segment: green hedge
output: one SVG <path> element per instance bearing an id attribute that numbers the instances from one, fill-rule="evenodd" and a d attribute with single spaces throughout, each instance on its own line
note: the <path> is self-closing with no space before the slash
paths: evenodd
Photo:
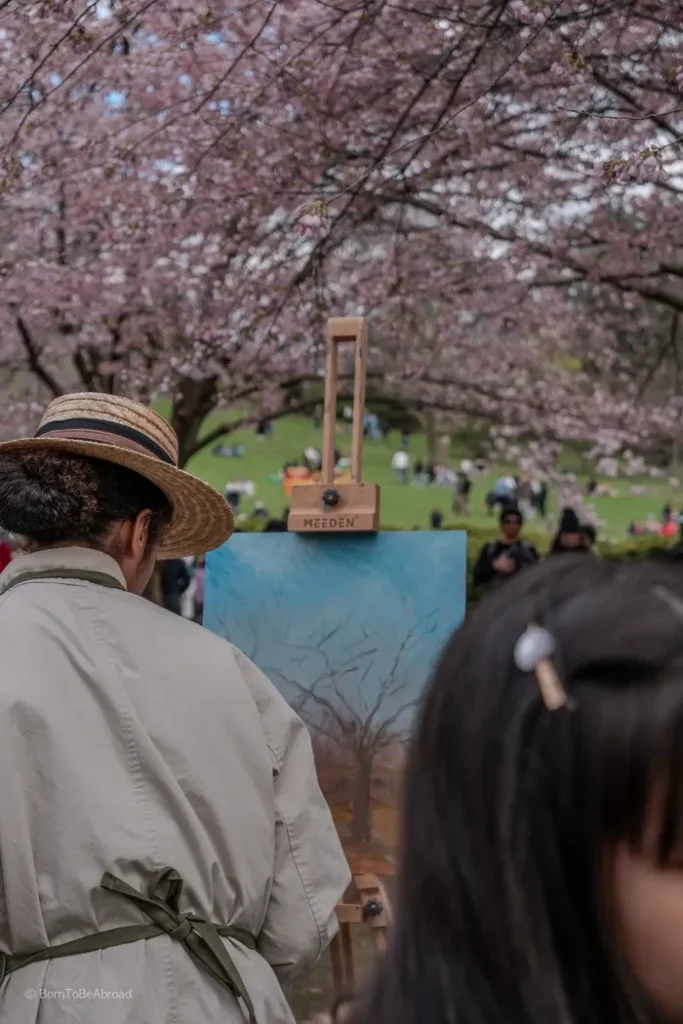
<path id="1" fill-rule="evenodd" d="M 655 536 L 646 536 L 617 542 L 606 540 L 597 542 L 596 549 L 600 555 L 607 558 L 619 560 L 637 558 L 651 558 L 660 555 L 673 545 L 668 539 Z M 491 526 L 473 526 L 466 520 L 444 525 L 443 530 L 460 530 L 467 533 L 468 551 L 468 559 L 475 559 L 481 547 L 499 536 L 499 529 L 496 522 L 492 522 Z M 547 531 L 526 527 L 523 533 L 524 538 L 534 545 L 541 555 L 548 550 L 552 537 Z M 241 532 L 263 532 L 265 521 L 249 519 L 238 525 Z M 405 528 L 393 526 L 382 526 L 382 532 L 406 532 Z"/>
<path id="2" fill-rule="evenodd" d="M 647 536 L 638 538 L 630 538 L 622 542 L 603 540 L 596 543 L 596 550 L 601 557 L 613 560 L 652 559 L 664 557 L 671 544 L 669 540 L 655 536 Z M 475 601 L 481 594 L 471 585 L 472 571 L 479 553 L 483 545 L 498 538 L 499 530 L 496 524 L 492 523 L 491 527 L 469 527 L 465 521 L 452 526 L 448 525 L 447 529 L 459 529 L 467 532 L 467 581 L 468 603 Z M 523 533 L 524 538 L 534 545 L 541 555 L 547 553 L 553 537 L 548 531 L 526 527 Z"/>
<path id="3" fill-rule="evenodd" d="M 622 542 L 600 541 L 595 545 L 599 556 L 613 560 L 652 559 L 664 556 L 666 551 L 672 545 L 669 540 L 655 536 L 648 536 L 637 538 L 630 538 Z M 479 595 L 471 588 L 471 578 L 474 564 L 483 545 L 498 538 L 499 530 L 497 522 L 493 521 L 490 526 L 472 525 L 465 520 L 445 525 L 444 530 L 460 530 L 467 533 L 467 574 L 468 602 L 476 600 Z M 523 537 L 534 545 L 540 554 L 547 553 L 552 537 L 547 531 L 527 526 L 524 530 Z M 240 524 L 240 529 L 244 532 L 263 532 L 264 521 L 248 520 Z M 382 528 L 382 532 L 406 532 L 402 527 L 387 526 Z"/>

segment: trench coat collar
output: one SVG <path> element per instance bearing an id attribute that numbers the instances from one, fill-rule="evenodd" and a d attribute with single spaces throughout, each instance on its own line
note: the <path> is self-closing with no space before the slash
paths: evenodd
<path id="1" fill-rule="evenodd" d="M 118 563 L 108 554 L 89 548 L 73 546 L 46 549 L 16 556 L 0 575 L 0 594 L 2 594 L 16 577 L 28 572 L 48 572 L 52 574 L 60 569 L 70 570 L 70 575 L 80 570 L 105 574 L 127 589 L 125 578 Z"/>

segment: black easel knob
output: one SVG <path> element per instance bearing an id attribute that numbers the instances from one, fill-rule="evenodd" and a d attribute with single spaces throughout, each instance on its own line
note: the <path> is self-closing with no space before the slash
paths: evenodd
<path id="1" fill-rule="evenodd" d="M 365 921 L 380 916 L 384 910 L 383 903 L 377 899 L 370 899 L 364 907 L 363 912 L 363 917 Z"/>
<path id="2" fill-rule="evenodd" d="M 340 500 L 340 493 L 334 488 L 330 488 L 325 490 L 322 496 L 322 503 L 328 508 L 332 508 L 339 504 Z"/>

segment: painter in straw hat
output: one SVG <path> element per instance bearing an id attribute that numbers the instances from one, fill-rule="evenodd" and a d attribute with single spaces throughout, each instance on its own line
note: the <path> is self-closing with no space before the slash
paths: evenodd
<path id="1" fill-rule="evenodd" d="M 202 554 L 219 546 L 230 536 L 234 528 L 232 511 L 222 496 L 203 481 L 178 468 L 178 441 L 175 431 L 159 414 L 129 399 L 98 393 L 77 393 L 59 397 L 49 404 L 34 437 L 0 443 L 0 454 L 49 449 L 95 458 L 127 468 L 157 486 L 167 498 L 171 507 L 170 518 L 164 527 L 158 557 L 162 559 Z"/>
<path id="2" fill-rule="evenodd" d="M 336 930 L 335 908 L 351 879 L 330 812 L 318 785 L 309 734 L 305 725 L 259 669 L 227 640 L 140 597 L 157 558 L 203 552 L 225 541 L 232 529 L 232 514 L 221 496 L 177 467 L 177 437 L 161 417 L 130 401 L 90 393 L 62 397 L 50 405 L 34 438 L 0 444 L 0 527 L 24 538 L 26 550 L 0 573 L 0 836 L 11 837 L 0 848 L 0 1024 L 34 1024 L 37 1010 L 25 992 L 79 990 L 121 993 L 109 1019 L 117 1024 L 262 1024 L 295 1024 L 282 986 L 313 964 Z M 74 1000 L 68 1009 L 71 1024 L 105 1020 L 89 1000 Z M 40 1021 L 57 1024 L 64 1020 L 63 1001 L 42 999 Z"/>

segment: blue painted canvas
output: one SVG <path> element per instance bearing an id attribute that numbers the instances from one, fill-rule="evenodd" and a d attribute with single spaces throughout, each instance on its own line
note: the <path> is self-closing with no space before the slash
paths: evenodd
<path id="1" fill-rule="evenodd" d="M 398 792 L 407 741 L 421 694 L 444 643 L 465 614 L 466 534 L 456 531 L 310 537 L 291 534 L 238 534 L 207 559 L 204 625 L 233 642 L 264 671 L 310 727 L 321 784 L 355 871 L 390 871 L 397 844 Z"/>

